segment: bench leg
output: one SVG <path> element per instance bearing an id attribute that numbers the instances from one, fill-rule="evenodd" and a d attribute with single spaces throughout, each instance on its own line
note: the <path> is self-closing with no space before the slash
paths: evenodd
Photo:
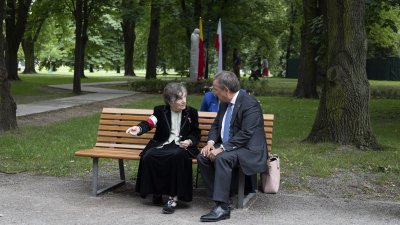
<path id="1" fill-rule="evenodd" d="M 125 175 L 124 166 L 123 159 L 119 159 L 119 164 L 120 178 L 121 180 L 125 180 Z"/>
<path id="2" fill-rule="evenodd" d="M 125 184 L 125 175 L 123 161 L 122 159 L 119 159 L 119 163 L 120 177 L 121 180 L 117 183 L 109 186 L 100 190 L 97 190 L 98 184 L 98 158 L 93 158 L 93 165 L 92 188 L 92 196 L 96 196 L 100 194 L 104 193 Z"/>
<path id="3" fill-rule="evenodd" d="M 245 176 L 241 168 L 239 168 L 239 175 L 238 173 L 239 179 L 238 196 L 236 208 L 241 209 L 254 197 L 255 197 L 255 193 L 249 193 L 245 198 L 244 194 L 245 178 Z M 256 178 L 256 175 L 254 175 L 253 174 L 252 179 Z"/>
<path id="4" fill-rule="evenodd" d="M 198 179 L 200 171 L 198 164 L 197 167 L 196 172 L 195 187 L 198 188 Z"/>
<path id="5" fill-rule="evenodd" d="M 244 173 L 242 171 L 240 167 L 239 170 L 239 175 L 238 173 L 239 179 L 238 195 L 237 204 L 237 208 L 243 208 L 244 194 L 245 177 Z"/>
<path id="6" fill-rule="evenodd" d="M 92 196 L 97 196 L 97 192 L 98 178 L 98 158 L 93 158 L 93 162 L 92 175 Z"/>

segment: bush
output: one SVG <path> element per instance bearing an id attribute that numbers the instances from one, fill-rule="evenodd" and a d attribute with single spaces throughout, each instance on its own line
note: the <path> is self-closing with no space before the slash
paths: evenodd
<path id="1" fill-rule="evenodd" d="M 191 81 L 179 79 L 169 80 L 151 79 L 149 80 L 138 80 L 130 81 L 128 84 L 129 89 L 133 91 L 148 93 L 153 93 L 160 94 L 164 91 L 163 90 L 167 83 L 174 82 L 180 82 L 184 83 L 188 91 L 188 94 L 202 94 L 204 91 L 205 87 L 209 87 L 212 86 L 212 80 Z"/>

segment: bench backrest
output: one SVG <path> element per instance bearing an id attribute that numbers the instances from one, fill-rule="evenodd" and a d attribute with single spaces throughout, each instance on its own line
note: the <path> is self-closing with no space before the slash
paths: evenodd
<path id="1" fill-rule="evenodd" d="M 152 130 L 145 134 L 134 138 L 130 135 L 124 132 L 130 127 L 136 125 L 140 122 L 147 119 L 153 112 L 153 110 L 143 109 L 106 108 L 103 108 L 100 120 L 96 145 L 96 147 L 102 148 L 121 149 L 140 151 L 144 149 L 149 140 L 153 137 L 155 129 Z M 206 145 L 209 131 L 216 115 L 216 112 L 199 112 L 199 126 L 201 130 L 201 139 L 198 147 L 201 148 Z M 269 153 L 270 154 L 272 147 L 272 137 L 274 114 L 264 114 L 264 128 L 266 132 L 266 136 Z"/>

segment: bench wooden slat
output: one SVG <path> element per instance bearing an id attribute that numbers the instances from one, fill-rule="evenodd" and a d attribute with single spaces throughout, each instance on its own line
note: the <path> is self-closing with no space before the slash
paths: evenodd
<path id="1" fill-rule="evenodd" d="M 88 150 L 93 152 L 102 153 L 111 153 L 115 152 L 117 154 L 123 154 L 132 155 L 130 154 L 138 155 L 140 154 L 142 150 L 136 149 L 126 149 L 120 148 L 122 149 L 112 148 L 104 148 L 94 147 L 96 148 L 88 149 Z"/>
<path id="2" fill-rule="evenodd" d="M 101 119 L 109 119 L 122 120 L 139 121 L 139 122 L 144 120 L 148 119 L 149 116 L 145 115 L 139 115 L 141 116 L 133 115 L 129 115 L 121 114 L 123 115 L 109 114 L 101 114 Z"/>
<path id="3" fill-rule="evenodd" d="M 141 145 L 127 144 L 121 144 L 109 143 L 105 143 L 97 142 L 96 145 L 96 147 L 108 147 L 114 149 L 121 148 L 138 149 L 144 149 L 145 147 L 145 145 Z"/>
<path id="4" fill-rule="evenodd" d="M 272 127 L 273 125 L 273 121 L 265 121 L 264 119 L 264 126 Z"/>
<path id="5" fill-rule="evenodd" d="M 134 121 L 130 121 L 114 120 L 102 120 L 104 119 L 100 120 L 100 124 L 105 125 L 123 125 L 128 127 L 133 126 L 138 124 L 139 123 Z"/>
<path id="6" fill-rule="evenodd" d="M 265 132 L 268 133 L 272 133 L 273 129 L 272 127 L 264 127 Z"/>
<path id="7" fill-rule="evenodd" d="M 99 125 L 99 130 L 108 131 L 124 131 L 124 132 L 131 126 L 115 126 L 103 125 Z M 155 130 L 156 129 L 153 129 L 146 133 L 153 133 L 154 135 Z"/>
<path id="8" fill-rule="evenodd" d="M 86 150 L 82 151 L 79 151 L 74 154 L 77 156 L 83 156 L 95 158 L 107 158 L 120 159 L 139 160 L 140 158 L 139 153 L 140 155 L 140 151 L 136 152 L 129 153 L 123 152 L 118 152 L 118 150 L 101 151 L 95 150 Z"/>
<path id="9" fill-rule="evenodd" d="M 148 139 L 128 138 L 122 138 L 114 137 L 116 138 L 108 137 L 98 137 L 97 140 L 97 142 L 112 143 L 120 143 L 137 144 L 142 144 L 146 145 L 149 141 Z"/>
<path id="10" fill-rule="evenodd" d="M 130 138 L 133 136 L 129 134 L 128 134 L 124 131 L 125 132 L 111 131 L 98 131 L 98 136 L 102 136 L 119 137 L 126 137 Z M 137 136 L 137 138 L 146 139 L 148 140 L 152 138 L 154 134 L 152 133 L 146 133 L 139 136 Z"/>
<path id="11" fill-rule="evenodd" d="M 212 125 L 207 125 L 199 124 L 199 128 L 202 130 L 210 130 L 211 126 Z"/>
<path id="12" fill-rule="evenodd" d="M 199 119 L 199 124 L 212 124 L 214 120 L 214 118 L 199 118 L 198 121 Z"/>
<path id="13" fill-rule="evenodd" d="M 103 109 L 102 113 L 106 113 L 123 114 L 128 114 L 145 115 L 151 115 L 153 112 L 153 110 L 149 109 L 133 109 L 115 108 L 103 108 Z"/>

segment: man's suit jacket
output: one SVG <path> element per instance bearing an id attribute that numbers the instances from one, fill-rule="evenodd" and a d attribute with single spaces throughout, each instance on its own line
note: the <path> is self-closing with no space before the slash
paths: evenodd
<path id="1" fill-rule="evenodd" d="M 257 100 L 254 97 L 242 92 L 239 92 L 233 109 L 230 127 L 230 138 L 228 142 L 223 144 L 225 151 L 237 151 L 238 155 L 239 163 L 243 171 L 247 175 L 251 175 L 259 172 L 263 172 L 266 170 L 267 148 L 263 120 L 263 115 L 261 107 Z M 223 124 L 222 125 L 223 118 L 228 106 L 228 103 L 220 102 L 220 108 L 209 132 L 208 140 L 214 140 L 216 145 L 222 144 L 221 131 Z"/>
<path id="2" fill-rule="evenodd" d="M 149 141 L 149 142 L 141 154 L 142 156 L 146 150 L 156 147 L 160 146 L 167 141 L 170 135 L 171 131 L 171 111 L 170 106 L 164 105 L 159 106 L 155 106 L 153 114 L 157 119 L 156 130 L 153 139 Z M 182 111 L 180 134 L 182 141 L 189 139 L 194 143 L 188 149 L 192 153 L 198 153 L 197 144 L 199 143 L 200 133 L 199 125 L 198 120 L 198 114 L 197 110 L 191 107 L 187 106 L 185 110 Z M 148 132 L 151 128 L 150 124 L 146 121 L 143 121 L 137 125 L 140 126 L 142 130 L 138 135 Z"/>

